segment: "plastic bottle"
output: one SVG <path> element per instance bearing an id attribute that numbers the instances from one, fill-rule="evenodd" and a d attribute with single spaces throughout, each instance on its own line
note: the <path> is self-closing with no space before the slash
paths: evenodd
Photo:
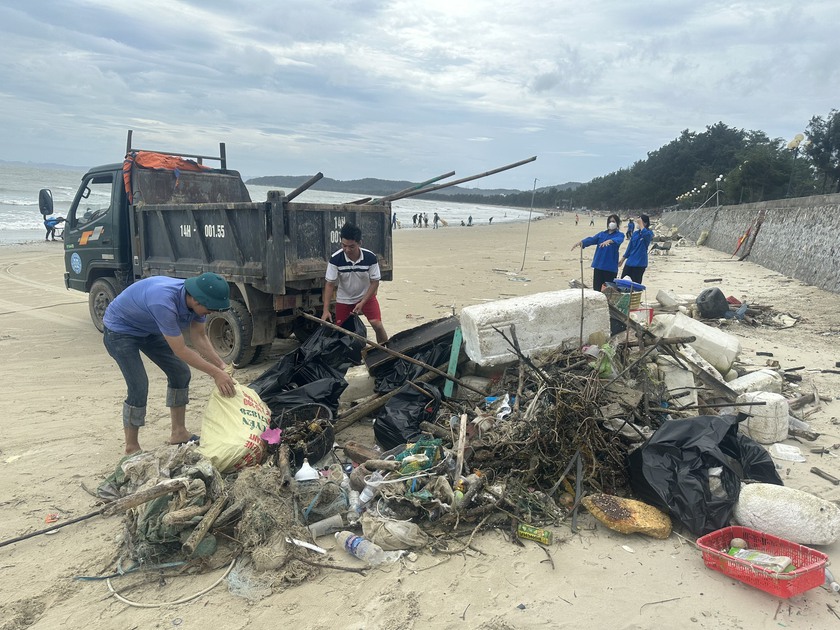
<path id="1" fill-rule="evenodd" d="M 358 521 L 361 510 L 360 497 L 360 492 L 351 489 L 348 493 L 348 508 L 346 516 L 346 520 L 348 524 L 354 524 Z"/>
<path id="2" fill-rule="evenodd" d="M 840 592 L 840 584 L 838 584 L 830 570 L 827 567 L 825 570 L 825 578 L 824 587 L 831 591 L 836 592 L 834 593 Z"/>
<path id="3" fill-rule="evenodd" d="M 342 546 L 348 553 L 364 561 L 370 566 L 376 566 L 383 563 L 386 559 L 385 553 L 380 546 L 362 537 L 345 530 L 336 533 L 335 537 L 338 545 Z"/>
<path id="4" fill-rule="evenodd" d="M 363 508 L 370 502 L 378 491 L 378 483 L 384 479 L 384 474 L 380 471 L 375 471 L 369 478 L 364 489 L 360 494 L 359 499 L 359 505 Z"/>
<path id="5" fill-rule="evenodd" d="M 728 554 L 734 557 L 745 560 L 767 571 L 778 573 L 784 572 L 791 566 L 791 558 L 786 556 L 774 556 L 754 550 L 748 549 L 733 548 L 729 549 Z"/>

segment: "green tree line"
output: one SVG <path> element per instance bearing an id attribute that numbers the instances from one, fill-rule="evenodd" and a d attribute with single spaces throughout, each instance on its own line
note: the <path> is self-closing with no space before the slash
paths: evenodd
<path id="1" fill-rule="evenodd" d="M 736 129 L 719 122 L 698 133 L 685 130 L 678 137 L 627 168 L 598 177 L 575 188 L 550 187 L 533 192 L 533 206 L 539 208 L 560 208 L 567 209 L 585 207 L 607 211 L 657 209 L 668 207 L 694 207 L 706 203 L 730 205 L 791 197 L 840 192 L 840 112 L 832 109 L 828 116 L 813 116 L 803 133 L 790 140 L 769 138 L 764 132 Z M 463 201 L 527 207 L 531 205 L 532 191 L 501 196 L 472 199 L 459 195 L 456 200 Z M 431 193 L 423 198 L 434 198 Z"/>

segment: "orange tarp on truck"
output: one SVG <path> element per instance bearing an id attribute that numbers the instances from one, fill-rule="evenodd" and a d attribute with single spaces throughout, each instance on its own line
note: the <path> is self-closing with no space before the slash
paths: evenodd
<path id="1" fill-rule="evenodd" d="M 133 203 L 131 181 L 131 173 L 134 166 L 141 168 L 173 171 L 175 178 L 175 188 L 178 184 L 179 171 L 205 171 L 211 169 L 194 161 L 176 156 L 146 151 L 133 151 L 126 155 L 123 166 L 123 174 L 125 189 L 128 196 L 129 203 Z"/>

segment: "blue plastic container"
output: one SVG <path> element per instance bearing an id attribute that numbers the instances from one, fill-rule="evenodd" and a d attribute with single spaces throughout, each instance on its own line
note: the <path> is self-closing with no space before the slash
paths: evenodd
<path id="1" fill-rule="evenodd" d="M 643 291 L 647 288 L 644 285 L 627 280 L 623 279 L 617 279 L 613 282 L 621 291 L 626 292 L 636 292 Z"/>

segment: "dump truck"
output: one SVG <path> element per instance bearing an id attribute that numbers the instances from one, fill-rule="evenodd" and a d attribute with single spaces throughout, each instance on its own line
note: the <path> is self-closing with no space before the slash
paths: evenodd
<path id="1" fill-rule="evenodd" d="M 125 287 L 142 278 L 159 275 L 185 279 L 206 272 L 214 272 L 227 279 L 231 294 L 231 309 L 207 315 L 207 334 L 221 358 L 242 367 L 265 356 L 274 339 L 294 335 L 303 339 L 318 325 L 301 316 L 301 311 L 320 316 L 326 261 L 340 246 L 340 228 L 348 221 L 361 227 L 364 247 L 376 253 L 384 280 L 392 280 L 393 265 L 390 202 L 335 204 L 293 202 L 305 185 L 286 195 L 281 191 L 268 191 L 266 201 L 254 202 L 238 171 L 228 170 L 224 143 L 220 143 L 218 156 L 144 150 L 132 147 L 132 134 L 129 130 L 125 161 L 91 168 L 84 176 L 66 217 L 64 235 L 66 288 L 88 293 L 90 317 L 101 332 L 106 307 Z M 51 193 L 45 188 L 38 197 L 43 216 L 53 214 Z M 207 161 L 218 162 L 218 168 L 205 165 Z"/>

